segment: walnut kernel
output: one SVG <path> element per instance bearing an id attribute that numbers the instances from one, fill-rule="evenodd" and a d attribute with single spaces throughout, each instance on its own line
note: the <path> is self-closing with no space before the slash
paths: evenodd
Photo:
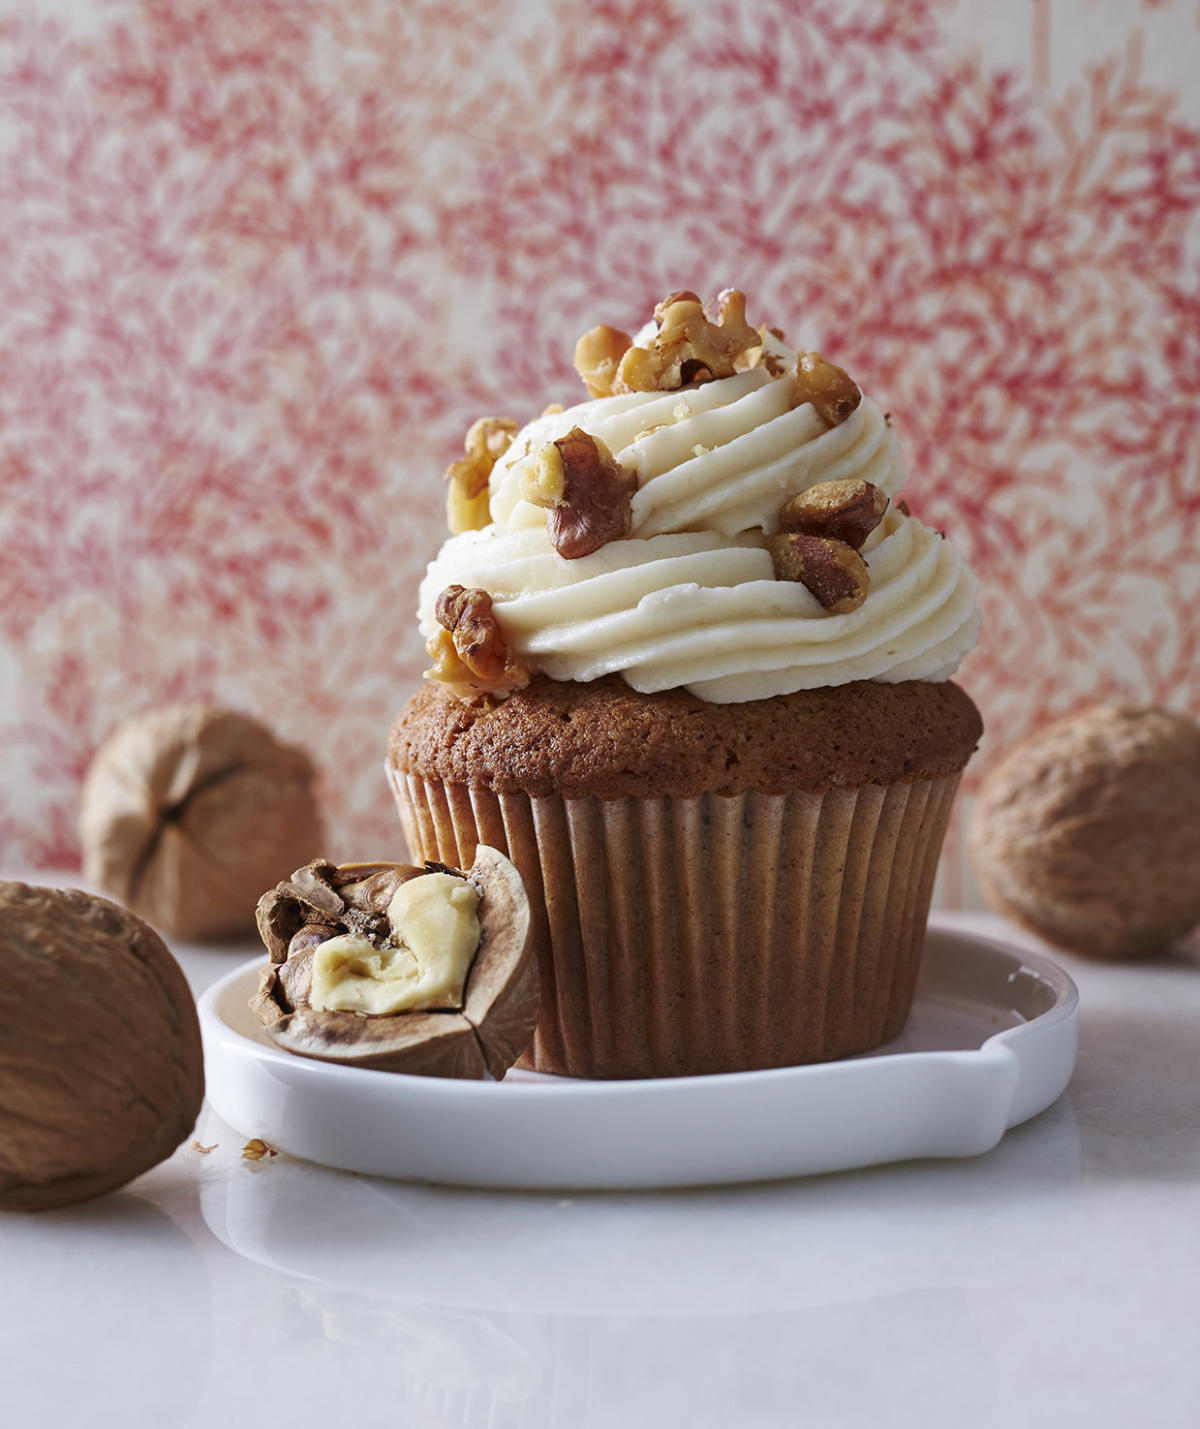
<path id="1" fill-rule="evenodd" d="M 556 443 L 552 442 L 544 447 L 533 464 L 522 473 L 521 492 L 523 499 L 535 505 L 549 509 L 556 507 L 564 500 L 566 474 L 562 455 Z"/>
<path id="2" fill-rule="evenodd" d="M 317 1011 L 351 1011 L 371 1015 L 387 1015 L 414 1010 L 461 1010 L 466 974 L 478 948 L 480 932 L 477 916 L 478 893 L 467 880 L 437 870 L 401 883 L 387 908 L 382 928 L 372 936 L 354 929 L 322 939 L 312 951 L 308 1003 Z"/>
<path id="3" fill-rule="evenodd" d="M 819 483 L 789 500 L 781 509 L 779 516 L 781 531 L 829 538 L 843 542 L 854 550 L 859 551 L 884 516 L 888 503 L 887 495 L 872 483 L 857 478 Z"/>
<path id="4" fill-rule="evenodd" d="M 519 872 L 499 851 L 480 844 L 469 873 L 431 862 L 422 867 L 377 864 L 366 881 L 357 876 L 360 867 L 315 861 L 261 897 L 258 912 L 259 927 L 270 956 L 250 1006 L 278 1045 L 297 1055 L 350 1065 L 425 1075 L 501 1078 L 528 1044 L 537 1019 L 539 992 L 528 899 Z M 327 918 L 334 903 L 342 910 L 326 924 L 324 941 L 295 950 L 296 932 Z M 383 927 L 367 939 L 353 914 L 369 910 L 380 915 Z M 341 967 L 345 943 L 360 944 L 364 965 L 348 969 Z M 424 996 L 402 996 L 415 959 Z"/>
<path id="5" fill-rule="evenodd" d="M 796 581 L 804 585 L 830 614 L 845 614 L 861 606 L 869 590 L 869 573 L 864 559 L 848 545 L 839 540 L 791 532 L 783 532 L 768 539 L 767 544 L 777 579 Z"/>
<path id="6" fill-rule="evenodd" d="M 503 697 L 529 683 L 529 670 L 511 652 L 495 619 L 491 596 L 482 589 L 467 589 L 459 585 L 450 585 L 442 591 L 436 602 L 435 614 L 441 628 L 428 640 L 426 648 L 435 665 L 426 675 L 469 693 L 489 693 Z"/>
<path id="7" fill-rule="evenodd" d="M 858 406 L 861 400 L 861 391 L 844 370 L 813 352 L 799 354 L 797 371 L 797 395 L 799 403 L 811 402 L 824 423 L 831 428 L 843 423 Z"/>
<path id="8" fill-rule="evenodd" d="M 449 489 L 447 497 L 447 521 L 452 534 L 484 528 L 490 521 L 488 484 L 495 462 L 507 451 L 517 430 L 517 424 L 510 419 L 485 417 L 477 420 L 468 431 L 464 443 L 466 455 L 450 465 L 445 474 Z"/>
<path id="9" fill-rule="evenodd" d="M 548 444 L 525 474 L 522 485 L 523 498 L 548 510 L 547 524 L 551 542 L 563 559 L 576 559 L 593 553 L 609 541 L 628 538 L 632 525 L 632 497 L 637 489 L 637 473 L 617 462 L 604 443 L 575 426 L 566 436 Z"/>
<path id="10" fill-rule="evenodd" d="M 745 320 L 745 297 L 739 290 L 727 289 L 718 296 L 718 322 L 710 321 L 697 295 L 687 290 L 671 294 L 654 309 L 658 331 L 651 348 L 630 347 L 621 359 L 612 388 L 614 392 L 674 390 L 689 383 L 724 378 L 753 367 L 761 359 L 764 337 L 761 331 L 751 328 Z"/>
<path id="11" fill-rule="evenodd" d="M 613 395 L 615 378 L 619 363 L 632 344 L 632 339 L 627 333 L 606 325 L 599 325 L 583 335 L 577 342 L 574 354 L 574 364 L 584 382 L 590 397 L 597 398 Z"/>

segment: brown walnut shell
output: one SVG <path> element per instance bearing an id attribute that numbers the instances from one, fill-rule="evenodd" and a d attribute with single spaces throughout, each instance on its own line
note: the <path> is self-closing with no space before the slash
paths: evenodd
<path id="1" fill-rule="evenodd" d="M 431 864 L 423 868 L 396 864 L 336 865 L 316 860 L 260 899 L 258 914 L 260 931 L 271 958 L 250 1005 L 278 1046 L 298 1055 L 341 1064 L 421 1075 L 481 1078 L 486 1071 L 499 1080 L 529 1044 L 538 1016 L 539 988 L 532 946 L 530 908 L 520 875 L 508 859 L 492 848 L 480 846 L 469 874 Z M 431 871 L 445 871 L 469 878 L 479 891 L 480 943 L 467 977 L 462 1011 L 417 1011 L 370 1016 L 353 1012 L 315 1010 L 308 1005 L 312 958 L 319 943 L 344 931 L 379 932 L 393 893 L 401 883 Z"/>
<path id="2" fill-rule="evenodd" d="M 259 722 L 232 711 L 198 704 L 154 708 L 118 727 L 96 754 L 83 787 L 80 817 L 85 879 L 106 895 L 124 904 L 168 937 L 198 942 L 247 934 L 253 929 L 255 904 L 261 889 L 287 874 L 321 840 L 312 763 L 302 751 L 282 745 Z"/>
<path id="3" fill-rule="evenodd" d="M 117 1188 L 166 1158 L 192 1130 L 203 1098 L 204 1080 L 200 1033 L 193 999 L 182 971 L 157 934 L 135 915 L 107 900 L 81 892 L 0 881 L 0 1210 L 39 1210 L 81 1202 Z"/>
<path id="4" fill-rule="evenodd" d="M 1200 925 L 1200 725 L 1165 708 L 1097 705 L 1046 726 L 1010 751 L 982 783 L 971 822 L 969 849 L 983 893 L 994 908 L 1058 947 L 1086 956 L 1113 959 L 1151 957 Z"/>

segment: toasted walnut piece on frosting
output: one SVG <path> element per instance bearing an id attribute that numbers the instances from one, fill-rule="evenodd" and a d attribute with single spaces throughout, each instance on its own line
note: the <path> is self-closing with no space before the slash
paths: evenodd
<path id="1" fill-rule="evenodd" d="M 819 483 L 787 501 L 779 512 L 780 530 L 839 540 L 858 552 L 883 518 L 888 505 L 888 496 L 872 483 L 858 478 Z"/>
<path id="2" fill-rule="evenodd" d="M 768 539 L 767 544 L 777 579 L 795 581 L 804 585 L 830 614 L 843 614 L 857 609 L 866 598 L 869 587 L 869 571 L 863 558 L 843 541 L 791 532 L 783 532 Z"/>
<path id="3" fill-rule="evenodd" d="M 658 331 L 651 348 L 632 347 L 622 356 L 613 385 L 613 392 L 673 390 L 690 383 L 728 377 L 757 365 L 762 356 L 764 334 L 746 323 L 744 295 L 736 289 L 725 289 L 718 297 L 717 323 L 710 321 L 697 294 L 686 290 L 670 294 L 654 310 Z"/>
<path id="4" fill-rule="evenodd" d="M 610 541 L 629 537 L 632 526 L 632 498 L 638 487 L 636 472 L 619 464 L 603 442 L 576 427 L 565 436 L 547 445 L 522 478 L 522 496 L 529 502 L 548 509 L 547 524 L 551 542 L 563 559 L 575 559 L 591 554 Z"/>
<path id="5" fill-rule="evenodd" d="M 526 666 L 511 652 L 495 619 L 490 595 L 482 589 L 450 585 L 442 591 L 436 602 L 435 614 L 441 628 L 427 641 L 426 649 L 434 664 L 426 677 L 438 680 L 464 694 L 485 693 L 504 696 L 529 684 L 530 674 Z"/>
<path id="6" fill-rule="evenodd" d="M 614 392 L 614 383 L 619 363 L 632 344 L 631 336 L 621 330 L 605 325 L 599 325 L 583 335 L 577 342 L 574 354 L 574 364 L 584 382 L 590 398 L 610 397 Z"/>
<path id="7" fill-rule="evenodd" d="M 585 334 L 576 345 L 575 364 L 593 399 L 621 393 L 675 390 L 689 383 L 724 377 L 755 367 L 763 358 L 765 331 L 751 328 L 745 320 L 745 297 L 739 290 L 725 289 L 717 299 L 717 322 L 710 321 L 698 296 L 687 289 L 671 293 L 657 305 L 654 316 L 658 331 L 650 347 L 635 347 L 627 333 L 603 324 Z"/>
<path id="8" fill-rule="evenodd" d="M 508 450 L 518 426 L 512 419 L 485 417 L 477 420 L 468 431 L 464 444 L 466 456 L 452 463 L 444 475 L 449 487 L 447 499 L 447 519 L 451 532 L 456 535 L 470 530 L 483 529 L 490 521 L 488 483 L 494 464 Z"/>
<path id="9" fill-rule="evenodd" d="M 845 371 L 813 351 L 799 354 L 797 370 L 797 399 L 799 403 L 810 402 L 824 422 L 830 427 L 838 426 L 851 415 L 861 402 L 861 391 Z"/>

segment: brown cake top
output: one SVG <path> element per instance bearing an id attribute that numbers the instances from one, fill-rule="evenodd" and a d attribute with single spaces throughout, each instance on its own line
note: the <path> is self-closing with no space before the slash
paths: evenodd
<path id="1" fill-rule="evenodd" d="M 693 797 L 706 792 L 774 794 L 939 777 L 961 770 L 983 732 L 980 717 L 970 698 L 953 682 L 852 683 L 739 704 L 713 704 L 681 689 L 641 695 L 615 675 L 586 683 L 558 682 L 539 676 L 504 700 L 486 694 L 467 701 L 432 683 L 410 698 L 390 731 L 389 762 L 401 772 L 505 792 L 572 797 Z"/>

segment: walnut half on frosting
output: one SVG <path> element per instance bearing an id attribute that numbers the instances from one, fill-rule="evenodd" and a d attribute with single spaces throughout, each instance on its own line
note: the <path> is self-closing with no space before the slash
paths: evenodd
<path id="1" fill-rule="evenodd" d="M 639 485 L 636 472 L 619 464 L 603 442 L 575 426 L 566 436 L 546 445 L 522 481 L 522 498 L 548 510 L 547 522 L 550 539 L 557 553 L 565 559 L 576 559 L 594 552 L 610 541 L 629 537 L 632 526 L 632 497 Z"/>

